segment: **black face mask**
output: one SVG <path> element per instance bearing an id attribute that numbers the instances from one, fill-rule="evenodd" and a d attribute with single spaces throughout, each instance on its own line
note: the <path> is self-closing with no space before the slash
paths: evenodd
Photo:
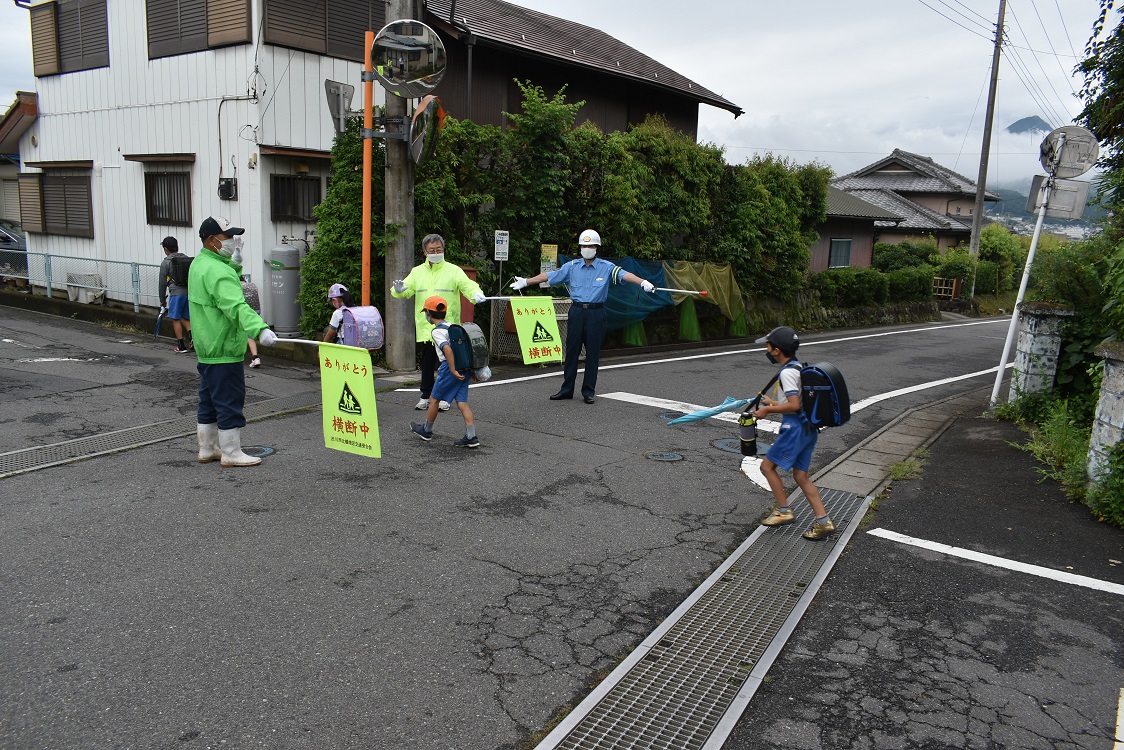
<path id="1" fill-rule="evenodd" d="M 766 356 L 769 362 L 777 365 L 778 361 L 772 353 L 766 350 Z"/>

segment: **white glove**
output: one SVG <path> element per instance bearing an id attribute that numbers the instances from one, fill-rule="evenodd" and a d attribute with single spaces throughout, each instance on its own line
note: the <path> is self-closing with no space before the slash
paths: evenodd
<path id="1" fill-rule="evenodd" d="M 393 291 L 400 294 L 405 292 L 407 288 L 404 283 L 400 278 L 399 280 L 394 280 L 392 286 Z"/>
<path id="2" fill-rule="evenodd" d="M 642 280 L 640 285 L 643 291 L 649 293 L 654 293 L 655 289 L 654 285 L 650 281 L 646 280 Z"/>
<path id="3" fill-rule="evenodd" d="M 486 301 L 486 297 L 483 292 L 479 292 L 474 295 L 473 300 L 474 304 L 478 304 Z"/>
<path id="4" fill-rule="evenodd" d="M 159 310 L 159 315 L 165 315 L 167 311 L 167 307 L 162 305 Z"/>
<path id="5" fill-rule="evenodd" d="M 243 261 L 241 250 L 240 248 L 235 248 L 231 256 L 231 261 L 235 264 L 241 266 Z"/>
<path id="6" fill-rule="evenodd" d="M 277 342 L 278 338 L 274 332 L 268 328 L 261 331 L 258 337 L 258 342 L 264 346 L 272 346 Z"/>
<path id="7" fill-rule="evenodd" d="M 510 289 L 517 291 L 521 290 L 527 287 L 528 283 L 526 278 L 518 276 L 515 277 L 516 280 L 510 285 Z"/>

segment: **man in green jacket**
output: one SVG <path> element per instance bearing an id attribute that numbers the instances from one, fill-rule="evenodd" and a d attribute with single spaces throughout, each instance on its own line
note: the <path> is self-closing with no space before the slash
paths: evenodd
<path id="1" fill-rule="evenodd" d="M 246 423 L 243 412 L 246 391 L 243 364 L 249 337 L 257 338 L 262 345 L 270 346 L 278 339 L 264 321 L 246 302 L 240 281 L 242 237 L 245 228 L 233 227 L 225 217 L 209 217 L 200 224 L 199 234 L 203 247 L 190 266 L 188 294 L 200 380 L 197 433 L 199 444 L 198 462 L 203 463 L 220 460 L 223 466 L 240 467 L 260 464 L 262 459 L 242 453 L 239 433 Z"/>
<path id="2" fill-rule="evenodd" d="M 422 246 L 426 261 L 414 267 L 404 280 L 394 280 L 391 290 L 392 296 L 399 299 L 415 297 L 415 320 L 416 340 L 421 346 L 421 372 L 420 399 L 414 407 L 418 410 L 427 409 L 438 365 L 438 356 L 432 340 L 433 325 L 427 322 L 424 306 L 425 300 L 434 295 L 443 297 L 447 302 L 445 323 L 461 324 L 461 311 L 460 298 L 462 294 L 476 304 L 485 301 L 485 296 L 478 284 L 470 279 L 460 267 L 444 261 L 445 241 L 439 234 L 430 234 L 423 238 Z M 439 406 L 442 411 L 449 410 L 449 402 L 442 401 Z"/>

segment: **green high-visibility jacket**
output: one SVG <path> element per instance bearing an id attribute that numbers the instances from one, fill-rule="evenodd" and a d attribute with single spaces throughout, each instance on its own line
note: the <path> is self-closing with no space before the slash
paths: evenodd
<path id="1" fill-rule="evenodd" d="M 437 295 L 445 299 L 447 306 L 445 321 L 450 324 L 461 324 L 461 294 L 470 299 L 483 292 L 478 284 L 470 279 L 459 266 L 444 261 L 435 265 L 426 262 L 414 267 L 403 281 L 407 291 L 399 293 L 391 289 L 392 296 L 399 299 L 414 297 L 415 301 L 415 319 L 416 341 L 425 343 L 432 340 L 431 335 L 433 326 L 426 321 L 424 306 L 425 300 L 432 296 Z"/>
<path id="2" fill-rule="evenodd" d="M 246 302 L 240 279 L 241 266 L 204 247 L 195 258 L 189 269 L 188 300 L 193 338 L 198 361 L 205 364 L 239 363 L 243 361 L 247 348 L 247 338 L 257 338 L 261 331 L 268 327 L 264 321 Z"/>

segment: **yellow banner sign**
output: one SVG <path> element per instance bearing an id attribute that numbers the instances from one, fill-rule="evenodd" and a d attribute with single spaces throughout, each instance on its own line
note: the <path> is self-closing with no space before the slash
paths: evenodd
<path id="1" fill-rule="evenodd" d="M 381 452 L 376 409 L 373 371 L 370 354 L 367 349 L 320 342 L 319 351 L 321 379 L 323 427 L 326 448 L 377 458 L 381 457 Z"/>
<path id="2" fill-rule="evenodd" d="M 525 364 L 536 364 L 561 361 L 564 349 L 559 333 L 553 298 L 545 296 L 539 297 L 511 297 L 510 304 Z"/>

